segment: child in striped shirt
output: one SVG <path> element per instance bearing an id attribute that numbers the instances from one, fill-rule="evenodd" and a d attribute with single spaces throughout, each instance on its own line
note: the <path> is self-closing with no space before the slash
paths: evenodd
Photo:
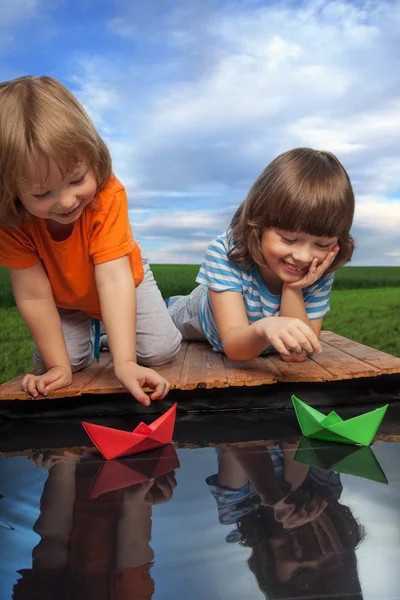
<path id="1" fill-rule="evenodd" d="M 223 352 L 234 361 L 247 361 L 267 352 L 277 351 L 285 361 L 301 361 L 314 352 L 319 353 L 323 350 L 318 339 L 324 317 L 329 310 L 330 293 L 333 282 L 333 272 L 349 261 L 354 249 L 354 241 L 350 234 L 354 213 L 354 195 L 348 175 L 338 159 L 332 153 L 305 148 L 296 148 L 279 156 L 268 165 L 253 185 L 246 199 L 237 210 L 227 231 L 210 243 L 196 280 L 200 285 L 188 296 L 175 296 L 166 301 L 171 317 L 185 340 L 208 340 L 215 351 Z"/>

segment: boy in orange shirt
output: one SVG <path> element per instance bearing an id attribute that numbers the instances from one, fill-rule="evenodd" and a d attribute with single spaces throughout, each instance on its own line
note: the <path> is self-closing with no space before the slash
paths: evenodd
<path id="1" fill-rule="evenodd" d="M 51 78 L 26 76 L 0 85 L 0 264 L 8 267 L 17 306 L 35 341 L 34 364 L 42 373 L 25 375 L 22 388 L 36 398 L 71 384 L 72 372 L 86 367 L 93 360 L 92 318 L 102 319 L 106 329 L 116 375 L 127 390 L 140 402 L 146 405 L 151 401 L 141 388 L 146 386 L 152 389 L 151 399 L 163 399 L 169 390 L 169 383 L 153 370 L 137 364 L 150 366 L 168 363 L 178 353 L 181 338 L 165 307 L 149 266 L 132 234 L 128 216 L 128 202 L 124 187 L 112 173 L 110 153 L 86 113 L 74 96 L 59 82 Z"/>

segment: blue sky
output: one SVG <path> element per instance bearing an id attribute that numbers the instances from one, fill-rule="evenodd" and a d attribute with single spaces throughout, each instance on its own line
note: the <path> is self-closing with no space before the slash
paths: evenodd
<path id="1" fill-rule="evenodd" d="M 301 2 L 187 0 L 0 0 L 0 81 L 26 74 L 49 74 L 62 80 L 82 101 L 112 151 L 115 172 L 127 188 L 130 201 L 130 216 L 134 232 L 153 262 L 200 262 L 208 243 L 226 228 L 234 211 L 261 170 L 278 154 L 298 145 L 333 150 L 348 170 L 356 193 L 357 207 L 353 232 L 358 243 L 353 265 L 400 265 L 400 84 L 397 65 L 400 48 L 400 2 L 380 0 L 343 2 L 322 0 Z"/>

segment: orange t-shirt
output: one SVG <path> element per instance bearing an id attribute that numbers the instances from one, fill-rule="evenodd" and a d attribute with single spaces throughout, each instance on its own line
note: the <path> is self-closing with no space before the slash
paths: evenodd
<path id="1" fill-rule="evenodd" d="M 10 268 L 19 269 L 29 268 L 41 261 L 49 279 L 56 305 L 61 308 L 80 310 L 92 317 L 101 319 L 100 303 L 95 280 L 94 266 L 128 255 L 136 287 L 143 281 L 144 274 L 140 249 L 134 239 L 128 217 L 128 201 L 124 187 L 113 175 L 95 199 L 85 208 L 80 218 L 75 222 L 71 235 L 65 240 L 55 242 L 48 231 L 44 219 L 34 218 L 32 222 L 13 229 L 0 227 L 0 264 Z"/>

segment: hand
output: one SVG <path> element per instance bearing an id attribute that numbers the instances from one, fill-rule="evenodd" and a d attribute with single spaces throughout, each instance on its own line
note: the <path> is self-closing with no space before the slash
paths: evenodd
<path id="1" fill-rule="evenodd" d="M 125 499 L 130 502 L 136 502 L 154 505 L 168 502 L 172 497 L 176 485 L 175 472 L 173 471 L 157 478 L 152 478 L 144 482 L 132 486 L 124 491 Z"/>
<path id="2" fill-rule="evenodd" d="M 132 361 L 129 361 L 115 367 L 115 374 L 124 387 L 131 393 L 137 401 L 146 406 L 150 405 L 150 400 L 161 400 L 167 395 L 170 389 L 170 383 L 155 371 L 149 368 L 143 367 Z M 144 387 L 148 387 L 155 391 L 148 396 L 143 390 Z"/>
<path id="3" fill-rule="evenodd" d="M 69 386 L 72 381 L 72 370 L 68 367 L 53 367 L 43 374 L 37 375 L 30 373 L 25 375 L 22 381 L 22 389 L 36 399 L 40 395 L 47 396 L 54 391 Z"/>
<path id="4" fill-rule="evenodd" d="M 154 483 L 148 491 L 145 497 L 145 502 L 152 505 L 155 505 L 169 502 L 177 485 L 174 471 L 159 477 L 155 479 Z"/>
<path id="5" fill-rule="evenodd" d="M 313 259 L 311 264 L 309 270 L 305 276 L 299 280 L 293 283 L 284 283 L 285 287 L 293 289 L 302 289 L 308 287 L 318 281 L 321 277 L 326 271 L 333 262 L 340 249 L 340 248 L 337 244 L 327 255 L 323 261 L 318 266 L 318 259 L 316 258 Z"/>
<path id="6" fill-rule="evenodd" d="M 44 450 L 35 450 L 29 458 L 29 459 L 36 467 L 41 468 L 45 468 L 49 470 L 56 465 L 62 462 L 71 462 L 75 463 L 79 461 L 80 457 L 73 453 L 66 451 L 61 455 L 57 455 L 50 449 L 46 449 Z"/>
<path id="7" fill-rule="evenodd" d="M 284 498 L 273 505 L 274 515 L 277 521 L 281 522 L 284 529 L 289 529 L 302 526 L 314 520 L 324 511 L 327 506 L 328 502 L 324 499 L 315 491 L 307 491 L 300 489 L 291 492 Z"/>
<path id="8" fill-rule="evenodd" d="M 305 351 L 307 354 L 322 353 L 322 347 L 316 335 L 309 326 L 299 319 L 287 317 L 266 317 L 257 322 L 257 330 L 281 355 L 289 357 L 292 353 L 301 354 Z"/>

